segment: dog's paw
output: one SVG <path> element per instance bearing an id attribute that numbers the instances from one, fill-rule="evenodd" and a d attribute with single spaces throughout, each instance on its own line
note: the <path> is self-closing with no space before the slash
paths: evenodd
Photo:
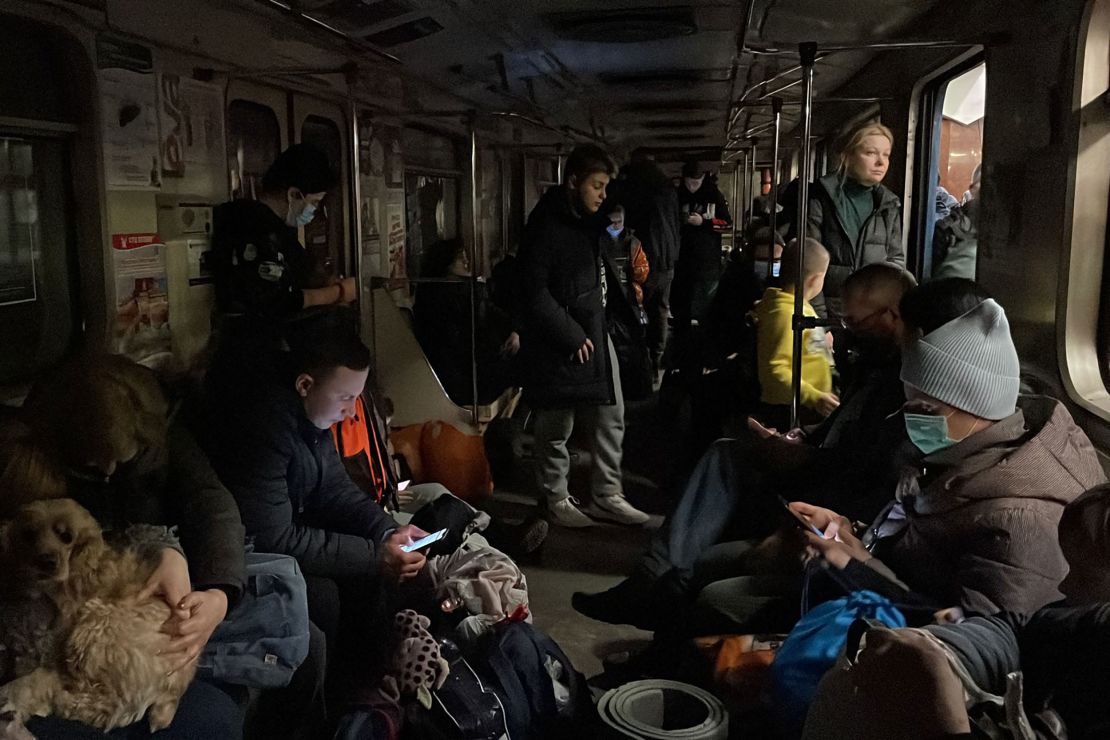
<path id="1" fill-rule="evenodd" d="M 0 711 L 0 740 L 35 740 L 34 736 L 27 730 L 22 719 L 17 714 L 13 709 L 6 711 Z"/>
<path id="2" fill-rule="evenodd" d="M 158 702 L 152 705 L 148 711 L 147 718 L 151 733 L 155 733 L 170 726 L 177 711 L 178 707 L 178 701 L 176 700 Z"/>

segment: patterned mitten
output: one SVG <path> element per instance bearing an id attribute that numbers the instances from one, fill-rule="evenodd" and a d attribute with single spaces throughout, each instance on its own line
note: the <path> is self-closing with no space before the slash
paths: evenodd
<path id="1" fill-rule="evenodd" d="M 404 610 L 395 614 L 394 629 L 399 644 L 394 656 L 393 672 L 404 695 L 415 695 L 425 707 L 430 707 L 432 692 L 442 686 L 450 671 L 450 665 L 441 657 L 439 644 L 428 630 L 430 620 L 412 610 Z"/>

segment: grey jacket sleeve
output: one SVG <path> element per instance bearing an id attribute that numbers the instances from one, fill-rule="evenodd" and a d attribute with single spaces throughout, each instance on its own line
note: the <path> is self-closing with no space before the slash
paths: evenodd
<path id="1" fill-rule="evenodd" d="M 823 206 L 820 198 L 815 197 L 811 194 L 808 200 L 807 222 L 805 232 L 807 237 L 816 239 L 820 241 L 822 238 L 823 210 Z"/>
<path id="2" fill-rule="evenodd" d="M 887 253 L 886 261 L 896 264 L 901 267 L 905 267 L 906 261 L 905 250 L 903 242 L 903 232 L 901 212 L 899 209 L 895 209 L 889 216 L 892 220 L 888 230 Z"/>

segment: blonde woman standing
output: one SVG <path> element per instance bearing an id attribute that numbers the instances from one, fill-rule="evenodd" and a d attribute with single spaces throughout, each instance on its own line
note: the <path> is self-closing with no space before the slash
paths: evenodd
<path id="1" fill-rule="evenodd" d="M 816 310 L 833 318 L 841 316 L 842 290 L 845 281 L 850 274 L 864 265 L 880 262 L 888 262 L 904 267 L 905 255 L 902 239 L 901 203 L 898 197 L 881 183 L 888 171 L 894 137 L 889 128 L 877 122 L 867 122 L 857 126 L 847 136 L 836 171 L 819 179 L 810 191 L 807 235 L 820 241 L 830 253 L 830 260 L 823 293 L 812 302 Z"/>

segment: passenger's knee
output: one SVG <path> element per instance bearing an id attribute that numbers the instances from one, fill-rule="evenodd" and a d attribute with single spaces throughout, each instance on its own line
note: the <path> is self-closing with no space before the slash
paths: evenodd
<path id="1" fill-rule="evenodd" d="M 229 740 L 242 740 L 244 716 L 240 707 L 228 694 L 216 687 L 203 681 L 195 681 L 186 693 L 170 728 L 170 736 L 184 738 L 219 738 Z"/>

